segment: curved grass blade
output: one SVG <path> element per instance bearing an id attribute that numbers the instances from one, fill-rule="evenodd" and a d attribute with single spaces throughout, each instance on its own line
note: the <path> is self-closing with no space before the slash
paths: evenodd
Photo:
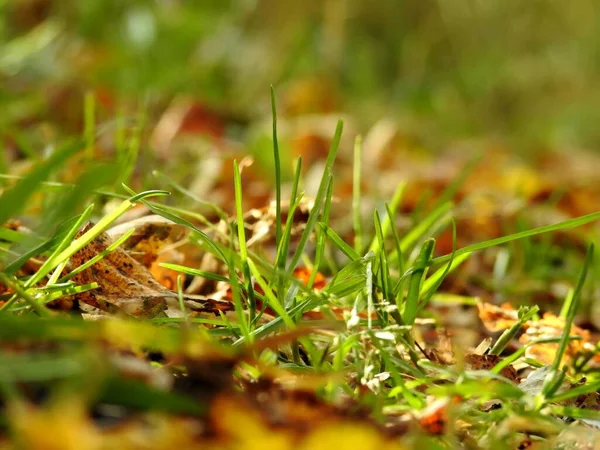
<path id="1" fill-rule="evenodd" d="M 58 280 L 58 283 L 62 283 L 66 281 L 90 267 L 123 244 L 136 230 L 132 228 L 115 241 L 103 251 L 99 253 L 75 269 Z"/>
<path id="2" fill-rule="evenodd" d="M 525 238 L 545 233 L 575 228 L 600 219 L 600 212 L 597 212 L 549 225 L 539 227 L 505 236 L 466 246 L 455 251 L 455 257 L 465 254 L 474 252 L 506 243 Z M 438 257 L 432 259 L 430 264 L 436 264 L 445 262 L 449 260 L 451 255 L 449 254 Z"/>
<path id="3" fill-rule="evenodd" d="M 85 234 L 71 242 L 71 244 L 62 251 L 48 259 L 42 267 L 31 277 L 27 281 L 24 286 L 26 288 L 32 287 L 41 280 L 52 270 L 59 264 L 69 258 L 88 244 L 105 230 L 124 213 L 135 205 L 135 203 L 149 197 L 163 195 L 169 195 L 169 192 L 165 191 L 152 190 L 137 194 L 126 200 L 116 207 L 115 210 L 101 219 L 89 230 Z"/>
<path id="4" fill-rule="evenodd" d="M 198 276 L 204 278 L 215 281 L 222 281 L 227 283 L 231 283 L 231 279 L 221 275 L 214 273 L 188 267 L 170 263 L 159 263 L 159 266 L 172 270 L 186 274 L 194 276 Z"/>

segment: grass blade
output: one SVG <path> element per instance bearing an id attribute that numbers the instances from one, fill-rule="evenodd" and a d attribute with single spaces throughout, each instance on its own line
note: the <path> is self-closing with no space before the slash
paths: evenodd
<path id="1" fill-rule="evenodd" d="M 570 297 L 570 303 L 565 323 L 563 337 L 559 345 L 553 364 L 553 370 L 560 370 L 560 364 L 566 351 L 568 345 L 570 333 L 579 304 L 581 295 L 588 271 L 593 260 L 594 250 L 594 245 L 593 243 L 589 245 L 583 267 L 574 292 L 572 297 Z"/>
<path id="2" fill-rule="evenodd" d="M 314 206 L 309 215 L 304 232 L 301 237 L 297 248 L 288 267 L 288 271 L 294 270 L 298 263 L 310 236 L 317 222 L 326 192 L 328 181 L 333 173 L 333 166 L 339 146 L 343 129 L 343 121 L 339 119 L 335 133 L 325 164 L 325 166 L 314 204 Z"/>
<path id="3" fill-rule="evenodd" d="M 409 282 L 408 292 L 402 316 L 404 324 L 411 325 L 413 324 L 417 314 L 418 302 L 421 289 L 421 284 L 425 275 L 425 271 L 428 265 L 434 250 L 435 243 L 435 239 L 427 239 L 424 243 L 416 260 L 413 269 Z"/>
<path id="4" fill-rule="evenodd" d="M 274 155 L 275 177 L 276 205 L 276 231 L 275 229 L 276 237 L 276 246 L 279 247 L 282 235 L 281 206 L 281 165 L 277 132 L 277 116 L 275 94 L 274 87 L 271 85 L 270 89 L 272 114 L 273 138 L 273 151 Z"/>
<path id="5" fill-rule="evenodd" d="M 230 279 L 224 276 L 215 273 L 203 271 L 198 269 L 188 267 L 170 263 L 160 263 L 159 266 L 172 270 L 186 274 L 194 276 L 198 276 L 204 278 L 215 281 L 222 281 L 227 283 L 231 283 Z"/>
<path id="6" fill-rule="evenodd" d="M 362 157 L 362 136 L 356 136 L 354 147 L 353 172 L 353 190 L 352 205 L 353 217 L 354 239 L 354 249 L 357 253 L 361 253 L 363 245 L 362 240 L 362 229 L 361 206 L 361 179 Z"/>
<path id="7" fill-rule="evenodd" d="M 434 210 L 409 232 L 405 237 L 400 240 L 400 249 L 402 254 L 406 253 L 424 234 L 446 214 L 449 212 L 452 207 L 452 203 L 444 203 Z M 398 259 L 398 253 L 395 251 L 393 255 L 390 256 L 390 261 Z M 448 259 L 450 259 L 450 255 L 448 255 Z"/>
<path id="8" fill-rule="evenodd" d="M 58 254 L 48 259 L 40 269 L 24 284 L 27 289 L 40 281 L 53 269 L 59 264 L 69 258 L 88 244 L 105 230 L 119 217 L 134 206 L 136 202 L 152 196 L 169 195 L 170 192 L 153 190 L 140 193 L 133 196 L 129 199 L 124 201 L 109 214 L 105 216 L 95 225 L 83 235 L 79 238 L 75 240 L 66 248 Z"/>
<path id="9" fill-rule="evenodd" d="M 317 231 L 316 246 L 315 258 L 313 267 L 307 284 L 308 288 L 312 288 L 317 274 L 320 268 L 322 258 L 325 251 L 326 242 L 325 238 L 326 234 L 322 227 L 319 227 Z M 333 190 L 333 177 L 330 177 L 323 211 L 323 221 L 326 225 L 329 220 Z"/>
<path id="10" fill-rule="evenodd" d="M 234 184 L 237 225 L 238 244 L 239 248 L 241 265 L 247 285 L 248 303 L 248 308 L 250 315 L 250 322 L 252 323 L 256 316 L 256 303 L 253 286 L 248 260 L 248 251 L 246 242 L 245 227 L 243 212 L 242 199 L 241 174 L 238 163 L 234 159 Z"/>
<path id="11" fill-rule="evenodd" d="M 289 205 L 288 215 L 286 224 L 280 244 L 277 249 L 277 254 L 274 266 L 281 270 L 285 269 L 290 243 L 295 211 L 301 199 L 301 195 L 298 197 L 298 188 L 300 179 L 302 164 L 302 159 L 300 156 L 297 161 L 292 188 Z"/>
<path id="12" fill-rule="evenodd" d="M 80 273 L 90 267 L 103 258 L 107 255 L 115 250 L 128 240 L 131 235 L 135 232 L 135 228 L 132 228 L 115 241 L 104 250 L 93 257 L 66 275 L 61 278 L 56 282 L 62 283 L 67 281 L 74 276 Z"/>
<path id="13" fill-rule="evenodd" d="M 465 254 L 470 253 L 525 238 L 545 233 L 575 228 L 600 219 L 600 212 L 596 212 L 584 216 L 559 222 L 554 224 L 539 227 L 505 236 L 466 246 L 456 251 L 455 257 Z M 445 262 L 449 260 L 452 255 L 448 254 L 432 259 L 430 264 L 436 264 Z"/>
<path id="14" fill-rule="evenodd" d="M 387 209 L 387 214 L 385 218 L 381 223 L 382 236 L 385 240 L 390 230 L 390 229 L 394 224 L 394 219 L 396 211 L 400 203 L 406 186 L 406 182 L 401 182 L 397 187 L 392 199 L 391 203 Z M 380 244 L 380 240 L 375 236 L 369 248 L 372 251 L 377 252 L 382 244 Z"/>
<path id="15" fill-rule="evenodd" d="M 325 232 L 327 236 L 343 254 L 353 261 L 359 260 L 362 257 L 348 244 L 333 230 L 325 224 L 321 222 L 320 226 Z"/>
<path id="16" fill-rule="evenodd" d="M 524 324 L 535 316 L 540 308 L 536 305 L 532 307 L 521 307 L 518 312 L 518 321 L 514 323 L 511 327 L 504 331 L 490 350 L 489 354 L 494 355 L 500 355 L 505 348 L 516 335 Z"/>

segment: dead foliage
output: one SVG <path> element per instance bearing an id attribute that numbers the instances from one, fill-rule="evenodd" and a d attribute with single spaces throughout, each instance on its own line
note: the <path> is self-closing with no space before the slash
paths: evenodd
<path id="1" fill-rule="evenodd" d="M 80 303 L 111 314 L 119 314 L 123 313 L 137 317 L 153 317 L 166 311 L 179 309 L 177 302 L 178 294 L 166 288 L 152 277 L 148 269 L 122 249 L 118 248 L 99 261 L 73 277 L 73 281 L 80 285 L 98 283 L 98 288 L 75 295 L 74 299 Z M 77 268 L 96 255 L 106 251 L 112 242 L 105 232 L 96 238 L 71 258 L 71 264 L 73 269 Z M 185 304 L 194 311 L 215 313 L 231 309 L 231 303 L 219 301 L 208 298 L 184 294 Z M 82 235 L 94 225 L 89 224 L 79 232 L 78 237 Z"/>

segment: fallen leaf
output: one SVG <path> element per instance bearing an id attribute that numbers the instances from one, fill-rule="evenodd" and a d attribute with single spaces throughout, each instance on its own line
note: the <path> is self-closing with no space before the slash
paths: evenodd
<path id="1" fill-rule="evenodd" d="M 456 404 L 461 401 L 461 397 L 454 397 L 452 398 L 446 397 L 435 400 L 422 410 L 418 415 L 417 419 L 420 426 L 423 430 L 430 434 L 438 436 L 444 434 L 446 430 L 448 422 L 448 409 L 452 404 Z"/>
<path id="2" fill-rule="evenodd" d="M 185 255 L 178 250 L 186 243 L 189 232 L 187 228 L 163 217 L 158 215 L 148 215 L 118 225 L 108 230 L 109 236 L 115 240 L 133 229 L 133 233 L 122 246 L 132 257 L 149 269 L 154 279 L 170 290 L 175 290 L 178 277 L 180 273 L 161 266 L 160 263 L 171 263 L 182 264 Z"/>
<path id="3" fill-rule="evenodd" d="M 293 274 L 294 277 L 302 281 L 303 284 L 307 285 L 310 278 L 312 274 L 312 271 L 306 268 L 302 267 L 297 267 L 299 268 L 294 269 Z M 320 290 L 324 288 L 327 283 L 327 281 L 321 272 L 317 272 L 313 284 L 313 289 Z"/>
<path id="4" fill-rule="evenodd" d="M 169 309 L 178 311 L 179 307 L 176 293 L 167 289 L 154 279 L 147 268 L 128 254 L 125 250 L 118 248 L 93 265 L 72 278 L 74 282 L 80 285 L 97 282 L 99 288 L 74 295 L 74 298 L 80 302 L 110 313 L 124 313 L 138 317 L 155 316 Z M 107 233 L 102 233 L 81 250 L 72 256 L 70 265 L 73 269 L 82 265 L 87 261 L 108 248 L 113 243 Z M 230 310 L 232 305 L 228 302 L 215 300 L 202 296 L 184 295 L 186 306 L 195 311 L 208 312 L 215 312 Z M 92 227 L 91 223 L 78 233 L 77 237 L 81 236 Z"/>
<path id="5" fill-rule="evenodd" d="M 537 369 L 530 373 L 528 377 L 521 382 L 519 386 L 522 391 L 533 396 L 538 395 L 541 391 L 547 378 L 552 372 L 552 366 L 547 365 Z M 568 384 L 565 380 L 556 393 L 561 393 L 568 389 Z"/>
<path id="6" fill-rule="evenodd" d="M 480 318 L 487 329 L 492 332 L 502 331 L 509 328 L 518 321 L 518 312 L 508 303 L 498 306 L 484 302 L 478 302 L 477 305 Z"/>
<path id="7" fill-rule="evenodd" d="M 502 361 L 502 358 L 496 355 L 486 354 L 482 355 L 474 354 L 467 354 L 464 358 L 466 365 L 472 370 L 485 370 L 489 371 Z M 509 364 L 500 371 L 500 375 L 516 383 L 519 383 L 520 379 L 516 370 L 513 366 Z"/>
<path id="8" fill-rule="evenodd" d="M 133 229 L 133 233 L 122 246 L 123 249 L 128 250 L 129 255 L 149 268 L 153 262 L 163 253 L 167 251 L 186 239 L 190 231 L 184 227 L 158 215 L 149 215 L 117 225 L 106 231 L 111 239 L 115 240 L 119 238 L 129 231 Z"/>
<path id="9" fill-rule="evenodd" d="M 247 232 L 247 245 L 252 246 L 256 244 L 271 240 L 275 237 L 276 213 L 276 202 L 271 202 L 268 206 L 261 208 L 255 208 L 250 210 L 244 214 L 244 225 Z M 291 232 L 292 237 L 300 235 L 305 227 L 308 216 L 314 205 L 314 200 L 302 196 L 294 212 L 293 222 Z M 289 211 L 289 204 L 285 203 L 281 205 L 281 219 L 283 224 L 287 222 Z"/>
<path id="10" fill-rule="evenodd" d="M 529 321 L 524 324 L 525 333 L 520 336 L 519 340 L 523 345 L 533 341 L 545 338 L 556 338 L 563 335 L 565 323 L 564 319 L 551 313 L 545 313 L 541 319 L 536 321 Z M 570 336 L 580 337 L 580 340 L 569 340 L 563 361 L 575 358 L 577 354 L 585 350 L 586 345 L 590 342 L 591 336 L 590 332 L 572 324 L 570 331 Z M 558 344 L 552 343 L 546 344 L 535 344 L 527 347 L 525 357 L 536 359 L 544 364 L 552 364 L 558 348 Z"/>

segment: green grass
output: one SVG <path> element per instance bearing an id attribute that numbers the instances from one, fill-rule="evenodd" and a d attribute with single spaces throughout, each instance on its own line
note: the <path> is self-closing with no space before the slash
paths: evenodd
<path id="1" fill-rule="evenodd" d="M 546 424 L 555 435 L 566 427 L 560 417 L 599 419 L 598 411 L 579 409 L 560 402 L 597 391 L 600 381 L 587 365 L 593 354 L 581 365 L 561 366 L 569 342 L 575 339 L 570 333 L 593 259 L 593 243 L 580 267 L 580 277 L 563 307 L 565 322 L 563 336 L 542 341 L 559 343 L 552 369 L 537 393 L 526 392 L 499 372 L 525 354 L 525 347 L 516 349 L 509 347 L 525 323 L 536 320 L 538 306 L 520 308 L 518 321 L 493 341 L 486 351 L 505 358 L 489 371 L 440 364 L 424 353 L 418 320 L 426 316 L 437 295 L 444 294 L 444 283 L 478 252 L 506 244 L 518 245 L 523 239 L 577 227 L 600 219 L 599 212 L 457 248 L 459 230 L 453 217 L 453 198 L 469 167 L 410 229 L 399 231 L 396 222 L 407 184 L 400 181 L 391 200 L 374 211 L 371 236 L 362 213 L 361 140 L 355 140 L 352 201 L 347 211 L 355 237 L 349 243 L 334 229 L 333 202 L 336 177 L 334 167 L 342 136 L 343 123 L 339 120 L 324 165 L 313 207 L 299 236 L 293 236 L 294 214 L 302 197 L 302 160 L 298 158 L 291 186 L 287 220 L 283 219 L 281 164 L 274 93 L 271 89 L 276 213 L 271 258 L 262 244 L 249 247 L 243 204 L 243 175 L 236 160 L 233 164 L 234 217 L 228 217 L 222 208 L 196 196 L 168 174 L 143 181 L 166 183 L 174 192 L 214 211 L 226 231 L 192 209 L 179 207 L 168 191 L 157 189 L 136 193 L 124 183 L 118 193 L 109 195 L 112 180 L 100 188 L 86 189 L 87 204 L 69 214 L 61 208 L 62 194 L 69 186 L 53 179 L 69 159 L 82 152 L 91 160 L 95 143 L 95 98 L 86 95 L 84 142 L 59 146 L 49 157 L 41 158 L 23 178 L 5 177 L 9 184 L 0 197 L 0 223 L 23 214 L 38 195 L 54 201 L 62 214 L 60 224 L 50 231 L 40 216 L 31 234 L 3 228 L 0 283 L 9 288 L 0 307 L 0 344 L 28 343 L 28 349 L 14 354 L 0 350 L 0 389 L 3 401 L 24 401 L 26 394 L 19 387 L 24 383 L 37 383 L 49 390 L 51 396 L 74 395 L 85 399 L 86 405 L 110 404 L 137 411 L 156 410 L 171 414 L 202 416 L 211 408 L 208 402 L 129 377 L 111 362 L 108 349 L 112 346 L 135 354 L 142 360 L 151 353 L 160 353 L 173 363 L 157 365 L 183 379 L 197 376 L 195 364 L 213 364 L 220 361 L 237 367 L 236 371 L 206 375 L 236 379 L 265 377 L 272 368 L 297 374 L 317 374 L 327 380 L 315 394 L 332 403 L 344 397 L 362 405 L 374 420 L 386 424 L 395 413 L 419 414 L 428 404 L 428 395 L 440 399 L 460 396 L 464 401 L 450 412 L 471 425 L 471 435 L 493 449 L 508 437 L 497 429 L 513 415 Z M 47 303 L 77 293 L 97 289 L 96 285 L 75 286 L 71 279 L 126 242 L 133 230 L 76 270 L 69 267 L 69 259 L 138 204 L 186 228 L 190 233 L 187 245 L 212 256 L 222 268 L 220 273 L 180 264 L 161 263 L 161 267 L 230 286 L 234 313 L 211 317 L 193 317 L 185 304 L 183 278 L 177 277 L 178 308 L 184 317 L 167 317 L 162 313 L 150 319 L 82 321 L 76 312 L 56 312 Z M 133 155 L 139 155 L 141 134 L 136 127 L 128 145 L 121 139 L 117 179 L 128 183 L 134 169 Z M 451 225 L 453 253 L 435 257 L 436 236 Z M 446 436 L 426 438 L 443 449 L 457 438 L 450 430 Z M 300 264 L 312 271 L 306 286 L 292 275 Z M 33 256 L 42 261 L 33 273 L 20 271 Z M 312 289 L 318 272 L 324 272 L 328 283 L 320 290 Z M 590 379 L 568 391 L 559 390 L 564 383 L 576 383 L 584 372 Z M 99 209 L 109 198 L 122 200 L 106 213 Z M 484 415 L 484 405 L 493 399 L 502 407 Z M 77 239 L 76 234 L 90 218 L 96 224 Z M 305 320 L 304 313 L 319 310 L 321 319 Z M 333 255 L 336 264 L 328 264 L 327 255 Z M 282 342 L 268 343 L 282 335 Z"/>

